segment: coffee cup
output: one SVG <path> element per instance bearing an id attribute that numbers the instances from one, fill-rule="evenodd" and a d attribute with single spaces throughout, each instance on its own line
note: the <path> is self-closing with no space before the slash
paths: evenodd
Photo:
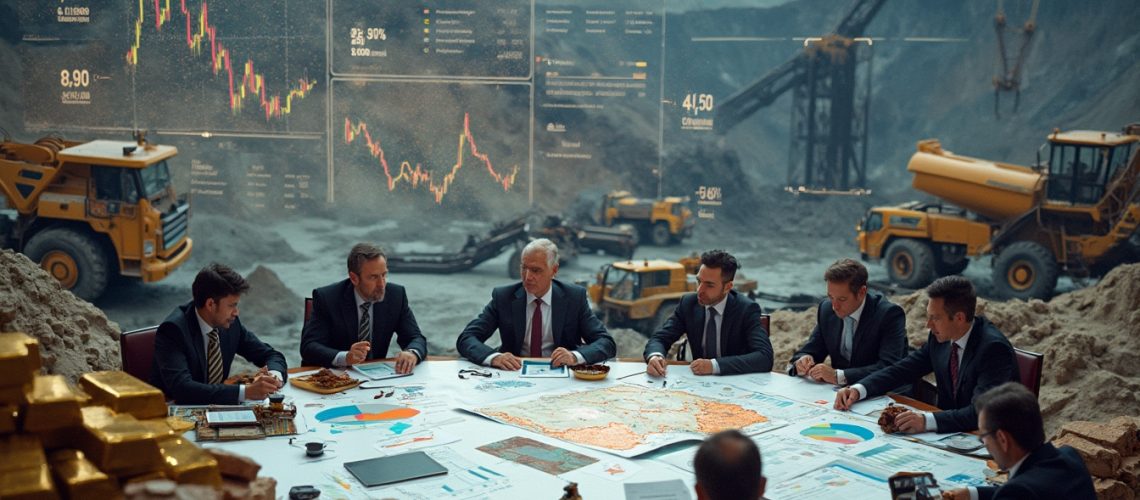
<path id="1" fill-rule="evenodd" d="M 326 443 L 316 442 L 309 442 L 305 444 L 305 451 L 307 456 L 312 457 L 317 457 L 323 455 L 326 447 Z"/>

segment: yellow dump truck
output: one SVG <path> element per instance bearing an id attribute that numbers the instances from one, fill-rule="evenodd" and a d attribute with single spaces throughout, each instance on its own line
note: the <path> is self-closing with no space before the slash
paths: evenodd
<path id="1" fill-rule="evenodd" d="M 186 200 L 177 198 L 172 186 L 167 160 L 178 153 L 175 147 L 146 144 L 144 139 L 131 142 L 100 140 L 85 142 L 67 141 L 57 137 L 44 137 L 30 144 L 15 142 L 6 136 L 0 146 L 0 187 L 8 208 L 0 212 L 0 247 L 12 248 L 25 254 L 79 297 L 92 301 L 101 295 L 111 277 L 117 275 L 141 278 L 145 283 L 163 279 L 189 257 L 193 246 L 188 234 L 190 210 Z"/>
<path id="2" fill-rule="evenodd" d="M 636 329 L 648 336 L 658 329 L 673 312 L 682 295 L 696 291 L 696 281 L 694 276 L 699 268 L 699 257 L 694 256 L 672 261 L 658 259 L 618 261 L 603 267 L 597 274 L 595 282 L 588 285 L 588 294 L 596 309 L 596 313 L 607 325 L 615 327 L 622 326 Z M 748 280 L 738 272 L 733 284 L 735 291 L 751 295 L 758 288 L 756 280 Z"/>
<path id="3" fill-rule="evenodd" d="M 695 220 L 692 211 L 687 207 L 688 199 L 681 197 L 666 197 L 659 199 L 647 199 L 634 197 L 629 191 L 614 191 L 606 195 L 603 200 L 601 214 L 601 224 L 607 226 L 626 224 L 633 226 L 642 238 L 660 246 L 679 243 L 684 239 L 691 236 Z"/>
<path id="4" fill-rule="evenodd" d="M 937 140 L 921 140 L 906 169 L 913 174 L 913 187 L 942 199 L 944 203 L 910 203 L 897 206 L 871 208 L 857 227 L 860 252 L 865 260 L 884 260 L 891 281 L 908 288 L 923 288 L 936 277 L 960 273 L 968 266 L 969 258 L 992 254 L 992 276 L 997 293 L 1007 298 L 1047 298 L 1052 295 L 1059 275 L 1065 273 L 1077 278 L 1100 275 L 1120 262 L 1137 258 L 1137 226 L 1140 222 L 1140 160 L 1135 145 L 1140 139 L 1140 125 L 1129 125 L 1122 133 L 1093 131 L 1054 131 L 1037 153 L 1036 165 L 1028 167 L 956 155 L 943 149 Z"/>

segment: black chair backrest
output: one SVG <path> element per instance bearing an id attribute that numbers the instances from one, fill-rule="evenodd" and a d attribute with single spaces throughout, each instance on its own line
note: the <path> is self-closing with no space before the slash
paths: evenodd
<path id="1" fill-rule="evenodd" d="M 153 326 L 122 333 L 120 339 L 121 355 L 123 370 L 129 374 L 149 384 L 151 373 L 155 347 L 155 337 L 159 326 Z"/>

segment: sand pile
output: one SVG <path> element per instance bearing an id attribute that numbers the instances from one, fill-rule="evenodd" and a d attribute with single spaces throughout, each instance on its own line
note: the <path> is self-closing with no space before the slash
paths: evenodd
<path id="1" fill-rule="evenodd" d="M 304 256 L 296 252 L 288 242 L 276 232 L 262 225 L 240 221 L 230 217 L 201 214 L 196 213 L 192 219 L 191 235 L 194 241 L 194 249 L 189 263 L 185 264 L 193 269 L 202 268 L 212 260 L 223 263 L 235 269 L 246 269 L 256 264 L 268 262 L 296 262 L 305 260 Z"/>
<path id="2" fill-rule="evenodd" d="M 1047 302 L 1041 300 L 996 302 L 979 299 L 977 311 L 992 321 L 1010 340 L 1014 346 L 1045 355 L 1044 370 L 1040 399 L 1048 435 L 1055 435 L 1064 423 L 1075 420 L 1107 420 L 1119 415 L 1140 415 L 1140 365 L 1135 358 L 1140 349 L 1140 263 L 1118 267 L 1107 275 L 1095 286 L 1060 295 Z M 815 309 L 801 312 L 776 311 L 772 316 L 772 341 L 776 354 L 776 370 L 784 367 L 791 355 L 805 341 L 816 321 Z M 927 339 L 925 293 L 921 292 L 891 298 L 906 310 L 908 339 L 913 347 L 921 346 Z"/>
<path id="3" fill-rule="evenodd" d="M 110 320 L 97 308 L 62 288 L 57 281 L 23 255 L 9 250 L 0 250 L 0 332 L 24 332 L 40 341 L 43 368 L 47 373 L 64 375 L 73 381 L 82 374 L 93 371 L 121 369 L 119 344 L 120 330 L 118 325 Z"/>
<path id="4" fill-rule="evenodd" d="M 260 326 L 262 330 L 272 327 L 291 325 L 300 325 L 302 321 L 304 300 L 287 287 L 275 272 L 263 266 L 259 266 L 245 277 L 251 287 L 240 303 L 240 312 L 244 322 L 249 321 L 251 327 Z"/>

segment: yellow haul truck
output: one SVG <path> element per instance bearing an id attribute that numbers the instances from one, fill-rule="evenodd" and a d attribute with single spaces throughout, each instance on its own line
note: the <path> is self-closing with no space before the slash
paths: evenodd
<path id="1" fill-rule="evenodd" d="M 162 279 L 185 261 L 191 253 L 192 241 L 188 236 L 189 206 L 185 199 L 176 198 L 166 160 L 178 154 L 176 147 L 149 145 L 142 138 L 137 142 L 98 140 L 87 142 L 66 141 L 56 137 L 46 137 L 29 144 L 15 142 L 6 136 L 0 146 L 0 189 L 6 201 L 7 210 L 0 211 L 0 247 L 10 247 L 27 255 L 79 297 L 91 301 L 101 295 L 112 275 L 137 277 L 146 283 Z"/>
<path id="2" fill-rule="evenodd" d="M 972 258 L 992 254 L 992 275 L 996 291 L 1006 298 L 1049 298 L 1061 272 L 1077 278 L 1101 275 L 1114 265 L 1137 257 L 1136 229 L 1140 221 L 1140 159 L 1134 146 L 1140 139 L 1140 125 L 1133 124 L 1120 133 L 1093 131 L 1054 131 L 1038 151 L 1036 166 L 1028 167 L 956 155 L 943 149 L 937 140 L 921 140 L 906 169 L 913 174 L 913 187 L 944 200 L 947 204 L 914 202 L 897 206 L 872 208 L 859 223 L 857 241 L 864 260 L 884 259 L 890 280 L 907 288 L 923 288 L 937 276 L 961 273 Z"/>
<path id="3" fill-rule="evenodd" d="M 657 246 L 662 246 L 678 243 L 691 236 L 695 220 L 692 212 L 686 205 L 689 199 L 681 197 L 666 197 L 658 200 L 637 198 L 627 191 L 615 191 L 606 195 L 603 200 L 601 218 L 601 224 L 607 226 L 626 224 L 633 225 L 641 236 Z"/>

